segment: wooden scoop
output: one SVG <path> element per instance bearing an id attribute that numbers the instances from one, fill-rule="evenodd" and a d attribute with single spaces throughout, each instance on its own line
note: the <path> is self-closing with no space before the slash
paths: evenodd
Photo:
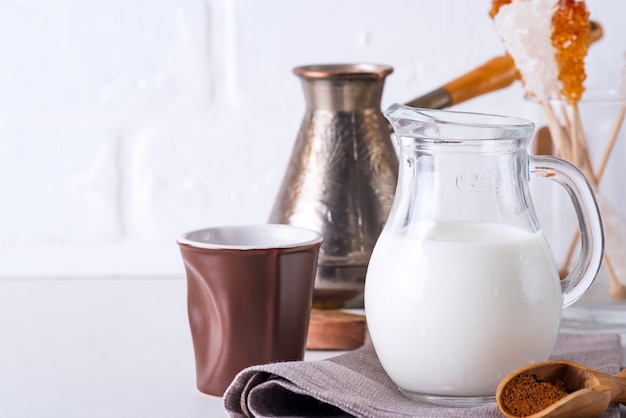
<path id="1" fill-rule="evenodd" d="M 511 404 L 504 399 L 503 393 L 507 385 L 516 384 L 512 381 L 521 374 L 533 375 L 545 382 L 553 384 L 564 383 L 565 389 L 569 394 L 546 408 L 529 416 L 533 418 L 544 417 L 599 417 L 605 412 L 611 402 L 626 403 L 626 369 L 614 375 L 608 374 L 571 361 L 546 361 L 526 366 L 517 370 L 503 379 L 497 388 L 496 395 L 497 406 L 506 417 L 517 417 L 506 406 Z"/>

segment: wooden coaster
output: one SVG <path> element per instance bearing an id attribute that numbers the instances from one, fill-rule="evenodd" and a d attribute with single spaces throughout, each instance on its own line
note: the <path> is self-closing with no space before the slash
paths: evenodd
<path id="1" fill-rule="evenodd" d="M 323 309 L 319 309 L 313 308 L 311 313 L 306 348 L 309 350 L 350 350 L 355 349 L 361 346 L 365 343 L 367 336 L 367 327 L 364 315 L 353 314 L 337 310 Z"/>

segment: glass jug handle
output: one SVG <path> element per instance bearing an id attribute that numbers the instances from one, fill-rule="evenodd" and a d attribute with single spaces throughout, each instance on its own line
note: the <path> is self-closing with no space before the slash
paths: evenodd
<path id="1" fill-rule="evenodd" d="M 595 198 L 590 186 L 582 172 L 575 166 L 567 161 L 557 157 L 547 156 L 530 156 L 530 167 L 532 175 L 549 179 L 555 181 L 565 188 L 575 208 L 580 232 L 581 251 L 579 259 L 568 275 L 561 282 L 563 293 L 563 307 L 567 307 L 578 300 L 592 284 L 600 268 L 602 262 L 604 249 L 604 237 L 601 219 Z"/>

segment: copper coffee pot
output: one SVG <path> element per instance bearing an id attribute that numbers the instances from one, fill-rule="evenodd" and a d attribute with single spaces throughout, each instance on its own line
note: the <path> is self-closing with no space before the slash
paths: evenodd
<path id="1" fill-rule="evenodd" d="M 313 298 L 313 307 L 336 308 L 362 308 L 365 274 L 372 249 L 389 213 L 397 181 L 398 161 L 391 139 L 388 124 L 380 112 L 384 78 L 393 71 L 389 66 L 365 64 L 333 64 L 296 67 L 293 72 L 301 78 L 306 101 L 306 110 L 280 190 L 269 220 L 272 223 L 287 223 L 310 228 L 323 234 L 324 240 L 319 252 L 318 267 Z"/>

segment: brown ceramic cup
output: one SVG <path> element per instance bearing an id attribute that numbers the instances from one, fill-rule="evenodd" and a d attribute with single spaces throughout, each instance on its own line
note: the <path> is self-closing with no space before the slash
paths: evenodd
<path id="1" fill-rule="evenodd" d="M 289 225 L 269 225 L 258 225 L 217 227 L 194 231 L 182 235 L 178 241 L 186 271 L 188 290 L 188 314 L 195 356 L 197 387 L 201 392 L 220 397 L 238 372 L 249 366 L 280 361 L 301 360 L 304 355 L 319 248 L 323 237 L 315 231 Z"/>

